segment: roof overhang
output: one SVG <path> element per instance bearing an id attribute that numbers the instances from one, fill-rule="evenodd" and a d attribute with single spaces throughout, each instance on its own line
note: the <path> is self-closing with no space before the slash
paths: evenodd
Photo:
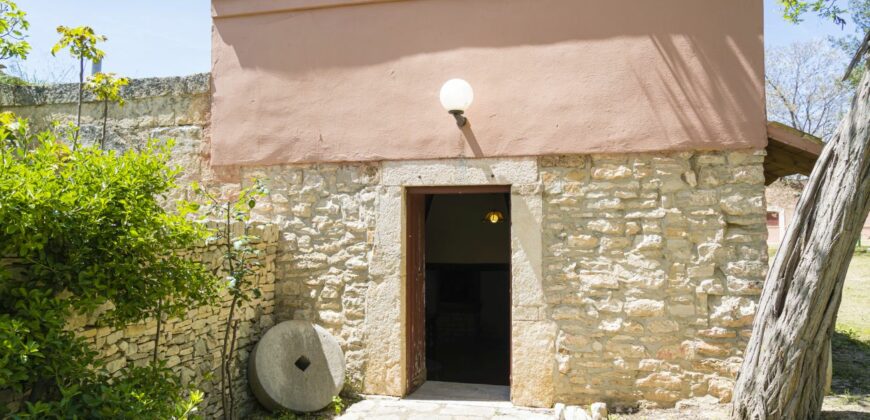
<path id="1" fill-rule="evenodd" d="M 775 122 L 767 122 L 768 143 L 764 166 L 765 184 L 769 185 L 778 179 L 786 176 L 799 174 L 809 176 L 824 146 L 824 142 L 818 138 L 786 125 Z"/>

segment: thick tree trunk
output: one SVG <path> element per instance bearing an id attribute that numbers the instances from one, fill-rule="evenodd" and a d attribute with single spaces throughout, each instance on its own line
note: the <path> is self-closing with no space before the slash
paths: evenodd
<path id="1" fill-rule="evenodd" d="M 870 71 L 864 75 L 849 113 L 823 151 L 800 198 L 794 219 L 776 256 L 765 283 L 752 333 L 734 391 L 732 417 L 740 419 L 803 419 L 819 417 L 823 400 L 829 349 L 828 345 L 833 333 L 845 275 L 864 222 L 870 209 L 870 123 Z"/>

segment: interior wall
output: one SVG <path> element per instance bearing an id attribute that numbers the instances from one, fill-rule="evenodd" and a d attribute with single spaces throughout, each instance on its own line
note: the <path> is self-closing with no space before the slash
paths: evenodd
<path id="1" fill-rule="evenodd" d="M 510 218 L 505 194 L 464 194 L 460 195 L 433 195 L 427 223 L 426 239 L 427 263 L 472 264 L 508 264 L 510 260 Z M 483 221 L 485 214 L 493 210 L 501 211 L 507 219 L 498 225 Z"/>
<path id="2" fill-rule="evenodd" d="M 510 287 L 510 281 L 509 272 L 505 271 L 482 271 L 481 276 L 480 294 L 481 300 L 481 333 L 484 338 L 509 338 L 509 331 L 510 297 L 509 293 L 503 293 L 505 289 Z"/>

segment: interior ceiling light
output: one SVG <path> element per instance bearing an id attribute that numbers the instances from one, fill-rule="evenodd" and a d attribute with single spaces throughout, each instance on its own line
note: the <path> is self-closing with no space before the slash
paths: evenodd
<path id="1" fill-rule="evenodd" d="M 487 223 L 496 224 L 504 222 L 504 216 L 502 212 L 494 210 L 487 213 L 484 218 L 484 222 L 489 222 Z"/>

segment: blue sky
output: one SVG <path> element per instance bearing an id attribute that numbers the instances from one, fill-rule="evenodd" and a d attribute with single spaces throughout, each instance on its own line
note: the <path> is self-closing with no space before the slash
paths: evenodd
<path id="1" fill-rule="evenodd" d="M 56 27 L 60 25 L 71 26 L 89 25 L 98 33 L 107 36 L 108 41 L 100 45 L 106 53 L 103 70 L 131 77 L 167 76 L 180 75 L 209 71 L 211 34 L 210 1 L 204 0 L 18 0 L 19 7 L 26 11 L 31 24 L 29 41 L 33 49 L 29 58 L 22 66 L 25 75 L 36 75 L 36 79 L 52 79 L 65 74 L 64 80 L 71 81 L 77 79 L 77 63 L 64 52 L 53 58 L 49 51 L 58 38 Z"/>
<path id="2" fill-rule="evenodd" d="M 151 0 L 147 1 L 115 0 L 19 0 L 17 4 L 27 12 L 31 23 L 30 38 L 33 50 L 28 60 L 20 66 L 29 79 L 54 82 L 76 80 L 76 62 L 63 53 L 54 58 L 48 52 L 57 39 L 55 28 L 59 25 L 73 26 L 88 25 L 109 38 L 102 46 L 107 54 L 103 69 L 130 77 L 141 77 L 182 75 L 210 71 L 210 0 Z M 769 46 L 783 45 L 798 40 L 810 40 L 854 31 L 850 24 L 844 31 L 829 21 L 810 16 L 800 25 L 789 24 L 782 19 L 775 0 L 765 0 L 765 43 Z"/>

